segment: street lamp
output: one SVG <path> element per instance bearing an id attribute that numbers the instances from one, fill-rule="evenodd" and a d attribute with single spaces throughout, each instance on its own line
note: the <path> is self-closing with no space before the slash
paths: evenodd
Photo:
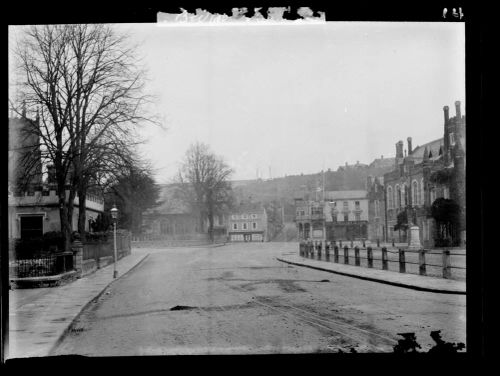
<path id="1" fill-rule="evenodd" d="M 113 220 L 114 230 L 114 267 L 113 278 L 117 278 L 118 273 L 116 269 L 117 256 L 116 237 L 116 226 L 118 215 L 118 210 L 115 204 L 111 210 L 110 209 L 112 220 Z"/>

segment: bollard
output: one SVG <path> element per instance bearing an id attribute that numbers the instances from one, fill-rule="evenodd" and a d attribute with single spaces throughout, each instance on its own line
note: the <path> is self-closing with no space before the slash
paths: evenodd
<path id="1" fill-rule="evenodd" d="M 387 249 L 388 248 L 384 247 L 382 249 L 382 269 L 384 270 L 388 270 L 388 260 Z"/>
<path id="2" fill-rule="evenodd" d="M 368 266 L 369 268 L 373 268 L 373 254 L 372 247 L 368 246 L 367 249 L 367 258 Z"/>
<path id="3" fill-rule="evenodd" d="M 359 248 L 357 245 L 354 249 L 355 255 L 355 264 L 356 266 L 360 266 L 360 257 Z"/>
<path id="4" fill-rule="evenodd" d="M 349 264 L 348 248 L 347 246 L 344 246 L 344 264 Z"/>
<path id="5" fill-rule="evenodd" d="M 450 257 L 450 252 L 449 250 L 445 250 L 444 252 L 443 250 L 443 278 L 449 279 L 450 277 L 451 279 Z"/>
<path id="6" fill-rule="evenodd" d="M 402 273 L 406 273 L 405 260 L 405 252 L 403 249 L 399 249 L 399 272 Z"/>
<path id="7" fill-rule="evenodd" d="M 422 249 L 420 250 L 419 251 L 419 274 L 423 276 L 426 276 L 426 272 L 425 255 L 425 251 L 426 250 Z"/>
<path id="8" fill-rule="evenodd" d="M 339 248 L 336 244 L 334 247 L 334 262 L 337 263 L 339 262 Z"/>
<path id="9" fill-rule="evenodd" d="M 380 239 L 377 239 L 377 247 L 380 247 Z"/>

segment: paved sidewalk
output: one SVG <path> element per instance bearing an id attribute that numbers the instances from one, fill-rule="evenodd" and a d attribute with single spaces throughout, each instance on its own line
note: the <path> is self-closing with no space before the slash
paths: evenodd
<path id="1" fill-rule="evenodd" d="M 49 355 L 51 350 L 65 333 L 72 322 L 85 307 L 89 303 L 103 292 L 105 288 L 113 282 L 113 263 L 91 274 L 66 285 L 58 287 L 30 289 L 18 289 L 9 291 L 9 343 L 8 358 L 40 357 Z M 136 266 L 148 256 L 147 251 L 133 249 L 131 255 L 124 257 L 117 262 L 118 279 Z"/>
<path id="2" fill-rule="evenodd" d="M 291 264 L 343 275 L 366 280 L 412 289 L 439 293 L 456 294 L 466 294 L 466 283 L 462 281 L 424 276 L 420 276 L 415 274 L 399 273 L 397 272 L 374 269 L 358 266 L 347 265 L 343 264 L 309 259 L 293 254 L 285 254 L 276 258 L 280 261 Z"/>

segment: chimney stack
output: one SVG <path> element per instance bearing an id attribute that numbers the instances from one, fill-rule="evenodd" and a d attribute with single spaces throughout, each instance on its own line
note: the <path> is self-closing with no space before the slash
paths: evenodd
<path id="1" fill-rule="evenodd" d="M 457 119 L 461 119 L 461 110 L 460 105 L 461 107 L 461 103 L 460 101 L 456 101 L 455 103 L 456 111 L 456 115 Z"/>
<path id="2" fill-rule="evenodd" d="M 403 158 L 403 141 L 398 141 L 396 144 L 396 158 Z"/>
<path id="3" fill-rule="evenodd" d="M 448 106 L 444 106 L 443 109 L 444 113 L 445 125 L 448 124 L 449 118 L 449 108 Z"/>
<path id="4" fill-rule="evenodd" d="M 408 155 L 411 155 L 412 153 L 412 138 L 410 137 L 407 138 L 408 150 Z"/>

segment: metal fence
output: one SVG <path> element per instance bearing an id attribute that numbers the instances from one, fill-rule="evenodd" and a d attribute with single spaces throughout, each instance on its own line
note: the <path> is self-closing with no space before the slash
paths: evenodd
<path id="1" fill-rule="evenodd" d="M 55 254 L 41 257 L 25 259 L 19 259 L 15 260 L 10 263 L 10 273 L 12 277 L 19 278 L 42 277 L 56 275 L 73 270 L 73 252 L 63 252 Z"/>
<path id="2" fill-rule="evenodd" d="M 313 243 L 301 242 L 299 246 L 299 254 L 303 257 L 330 262 L 381 269 L 403 273 L 418 274 L 424 276 L 432 276 L 460 280 L 465 279 L 466 275 L 465 252 L 457 251 L 452 251 L 448 249 L 442 250 L 425 250 L 427 249 L 414 250 L 399 248 L 388 249 L 387 247 L 373 248 L 370 246 L 363 248 L 357 246 L 350 248 L 346 245 L 340 247 L 335 243 L 325 242 L 317 242 Z"/>
<path id="3" fill-rule="evenodd" d="M 113 235 L 110 235 L 107 241 L 88 241 L 83 244 L 83 261 L 93 259 L 97 260 L 101 258 L 114 256 L 114 242 Z M 117 231 L 116 238 L 117 251 L 117 255 L 118 259 L 130 253 L 131 249 L 131 237 L 129 232 L 125 231 Z"/>

